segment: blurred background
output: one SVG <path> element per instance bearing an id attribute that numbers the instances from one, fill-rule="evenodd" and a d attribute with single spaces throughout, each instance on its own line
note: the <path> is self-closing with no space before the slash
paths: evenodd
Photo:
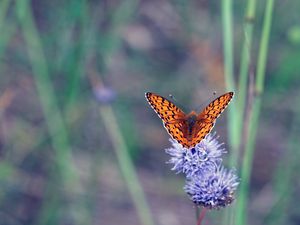
<path id="1" fill-rule="evenodd" d="M 223 42 L 223 23 L 221 1 L 209 0 L 174 1 L 160 0 L 100 0 L 62 0 L 41 1 L 35 0 L 0 0 L 0 75 L 0 224 L 13 225 L 26 224 L 130 224 L 167 225 L 196 224 L 195 207 L 183 190 L 184 178 L 170 170 L 172 165 L 164 163 L 169 159 L 164 150 L 170 146 L 169 137 L 158 118 L 145 100 L 144 93 L 149 90 L 167 97 L 171 94 L 185 111 L 203 108 L 213 97 L 214 90 L 219 96 L 227 91 L 224 75 Z M 263 93 L 246 211 L 248 224 L 300 224 L 299 188 L 300 180 L 298 175 L 300 111 L 299 91 L 300 85 L 300 2 L 296 0 L 275 1 L 266 67 L 265 89 Z M 234 80 L 238 81 L 245 24 L 246 1 L 234 1 L 232 7 L 234 61 L 233 66 Z M 255 68 L 261 35 L 266 1 L 257 1 L 252 42 L 250 68 Z M 227 109 L 219 119 L 214 129 L 220 136 L 219 140 L 225 143 L 228 152 L 223 162 L 227 164 L 231 151 L 228 141 Z M 227 209 L 207 213 L 204 224 L 220 224 Z M 235 166 L 239 175 L 244 148 L 240 148 L 239 163 Z"/>

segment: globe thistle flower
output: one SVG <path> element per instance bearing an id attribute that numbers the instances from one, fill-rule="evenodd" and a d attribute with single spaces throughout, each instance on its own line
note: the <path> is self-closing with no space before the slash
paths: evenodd
<path id="1" fill-rule="evenodd" d="M 174 140 L 170 139 L 173 147 L 166 149 L 166 153 L 171 154 L 171 159 L 167 162 L 174 165 L 172 169 L 179 173 L 181 172 L 185 174 L 188 179 L 196 175 L 201 176 L 202 173 L 213 172 L 216 170 L 217 165 L 218 165 L 222 162 L 221 156 L 226 150 L 222 147 L 223 143 L 218 143 L 218 137 L 215 133 L 208 135 L 199 143 L 193 148 L 189 149 L 185 148 Z"/>
<path id="2" fill-rule="evenodd" d="M 216 171 L 212 172 L 202 173 L 202 176 L 194 176 L 187 180 L 184 189 L 189 196 L 192 201 L 196 204 L 210 209 L 218 209 L 226 206 L 230 204 L 234 199 L 234 192 L 239 184 L 237 175 L 236 175 L 234 170 L 227 170 L 222 166 L 218 166 Z"/>
<path id="3" fill-rule="evenodd" d="M 98 87 L 93 89 L 94 95 L 98 101 L 99 102 L 105 104 L 111 103 L 115 98 L 116 96 L 116 94 L 114 90 L 110 88 L 106 87 Z"/>
<path id="4" fill-rule="evenodd" d="M 110 104 L 116 97 L 116 92 L 111 88 L 103 84 L 102 80 L 95 74 L 91 71 L 88 77 L 90 81 L 92 87 L 93 93 L 97 101 L 102 104 Z"/>

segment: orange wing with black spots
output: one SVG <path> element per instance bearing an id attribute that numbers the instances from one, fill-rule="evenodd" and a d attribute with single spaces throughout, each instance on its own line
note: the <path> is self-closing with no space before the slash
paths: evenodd
<path id="1" fill-rule="evenodd" d="M 148 101 L 151 106 L 161 118 L 163 122 L 165 127 L 172 138 L 178 141 L 183 147 L 190 148 L 201 142 L 205 137 L 213 128 L 216 120 L 228 105 L 232 98 L 234 94 L 233 92 L 229 92 L 221 96 L 214 100 L 200 113 L 198 115 L 193 111 L 187 115 L 179 108 L 174 104 L 168 100 L 161 96 L 149 92 L 145 94 Z"/>
<path id="2" fill-rule="evenodd" d="M 199 119 L 203 118 L 212 121 L 216 122 L 215 121 L 221 114 L 223 112 L 230 102 L 234 94 L 233 92 L 229 92 L 225 94 L 212 101 L 198 116 Z"/>
<path id="3" fill-rule="evenodd" d="M 191 140 L 191 146 L 193 146 L 200 142 L 201 140 L 205 138 L 206 135 L 210 133 L 214 126 L 217 118 L 218 118 L 228 105 L 232 99 L 234 95 L 234 93 L 233 92 L 229 92 L 225 94 L 212 101 L 202 112 L 198 114 L 197 118 L 197 122 L 195 123 L 194 128 L 195 130 Z"/>
<path id="4" fill-rule="evenodd" d="M 186 128 L 185 129 L 185 124 L 186 116 L 184 112 L 174 104 L 165 98 L 156 94 L 148 92 L 146 94 L 146 98 L 151 106 L 159 116 L 162 120 L 165 127 L 173 139 L 177 140 L 180 144 L 184 145 L 186 143 L 183 132 Z"/>
<path id="5" fill-rule="evenodd" d="M 199 143 L 210 133 L 213 128 L 215 123 L 213 122 L 207 122 L 197 121 L 195 125 L 194 126 L 194 130 L 195 130 L 189 143 L 188 148 L 191 147 L 192 147 Z"/>

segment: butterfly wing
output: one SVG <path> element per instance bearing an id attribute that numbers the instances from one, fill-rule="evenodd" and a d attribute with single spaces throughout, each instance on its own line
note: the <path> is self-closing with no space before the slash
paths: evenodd
<path id="1" fill-rule="evenodd" d="M 233 92 L 229 92 L 225 94 L 212 101 L 198 116 L 198 119 L 203 119 L 208 120 L 211 122 L 215 122 L 215 121 L 225 109 L 231 101 L 234 94 Z"/>
<path id="2" fill-rule="evenodd" d="M 201 140 L 205 138 L 206 135 L 210 133 L 214 126 L 217 118 L 218 118 L 228 105 L 232 99 L 232 98 L 234 94 L 233 92 L 229 92 L 225 94 L 212 101 L 198 116 L 195 124 L 193 129 L 193 137 L 191 141 L 191 146 L 193 146 L 200 142 Z"/>
<path id="3" fill-rule="evenodd" d="M 209 122 L 205 122 L 197 121 L 194 127 L 193 135 L 189 143 L 189 146 L 187 147 L 193 147 L 197 144 L 201 142 L 206 136 L 207 135 L 210 133 L 213 128 L 215 123 Z"/>
<path id="4" fill-rule="evenodd" d="M 164 125 L 171 137 L 179 142 L 183 147 L 190 148 L 201 142 L 205 137 L 213 128 L 216 120 L 229 104 L 234 94 L 233 92 L 229 92 L 221 96 L 214 100 L 198 115 L 194 125 L 193 124 L 192 133 L 188 138 L 187 132 L 190 126 L 187 121 L 187 117 L 183 111 L 174 104 L 163 97 L 153 93 L 146 93 L 146 97 L 149 103 L 162 120 Z"/>
<path id="5" fill-rule="evenodd" d="M 172 138 L 176 140 L 185 147 L 187 147 L 188 143 L 188 142 L 184 136 L 184 133 L 187 128 L 186 116 L 184 112 L 174 104 L 165 98 L 163 97 L 153 93 L 147 92 L 145 95 L 149 103 L 154 110 L 162 120 L 165 127 L 168 132 Z"/>

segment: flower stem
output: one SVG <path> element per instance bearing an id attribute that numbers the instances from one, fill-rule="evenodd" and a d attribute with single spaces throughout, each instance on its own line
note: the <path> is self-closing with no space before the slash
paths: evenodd
<path id="1" fill-rule="evenodd" d="M 232 17 L 233 19 L 232 4 L 233 6 L 232 0 L 223 0 L 222 3 L 222 11 L 223 31 L 223 35 L 224 41 L 223 46 L 224 66 L 224 70 L 225 82 L 227 91 L 234 91 L 236 85 L 234 81 L 233 70 L 234 55 L 233 48 L 233 26 Z M 236 112 L 236 104 L 233 100 L 228 110 L 228 125 L 229 143 L 231 150 L 233 154 L 237 154 L 238 146 L 237 137 L 238 133 L 236 127 L 237 129 Z"/>
<path id="2" fill-rule="evenodd" d="M 117 158 L 119 166 L 127 186 L 129 193 L 131 196 L 141 223 L 141 224 L 146 225 L 154 225 L 154 221 L 148 204 L 142 186 L 139 181 L 138 175 L 129 154 L 129 150 L 127 145 L 125 141 L 112 107 L 108 105 L 99 105 L 99 112 L 102 119 L 105 127 L 107 131 L 107 136 L 111 139 Z M 102 85 L 103 83 L 99 76 L 97 77 L 91 78 L 92 76 L 90 74 L 90 79 L 93 89 L 97 89 L 96 85 Z"/>
<path id="3" fill-rule="evenodd" d="M 98 108 L 104 123 L 115 150 L 119 166 L 120 166 L 120 170 L 123 174 L 125 181 L 141 222 L 141 224 L 148 225 L 152 225 L 154 224 L 150 210 L 144 193 L 137 174 L 132 161 L 128 153 L 128 148 L 122 135 L 112 108 L 109 106 L 102 106 Z"/>
<path id="4" fill-rule="evenodd" d="M 201 211 L 201 212 L 198 218 L 197 225 L 201 225 L 202 222 L 206 214 L 207 210 L 207 208 L 203 208 Z"/>
<path id="5" fill-rule="evenodd" d="M 230 154 L 230 165 L 237 168 L 238 166 L 238 160 L 240 152 L 239 149 L 244 145 L 243 140 L 245 124 L 245 112 L 250 105 L 246 105 L 247 93 L 248 89 L 247 86 L 249 83 L 249 69 L 251 66 L 251 51 L 253 39 L 254 23 L 255 19 L 256 5 L 257 0 L 248 0 L 245 13 L 244 31 L 244 39 L 242 47 L 241 58 L 240 63 L 239 82 L 237 88 L 237 98 L 236 102 L 237 108 L 236 107 L 237 112 L 236 117 L 237 134 L 236 139 L 236 149 L 232 149 L 234 154 Z M 236 209 L 236 205 L 234 205 L 226 211 L 223 220 L 223 224 L 234 224 L 234 220 Z"/>
<path id="6" fill-rule="evenodd" d="M 51 222 L 55 223 L 62 214 L 59 210 L 64 204 L 64 210 L 68 211 L 76 222 L 77 218 L 73 211 L 85 218 L 89 218 L 89 214 L 86 206 L 75 204 L 75 200 L 72 196 L 80 185 L 78 176 L 73 159 L 72 148 L 70 141 L 68 128 L 65 125 L 65 121 L 57 100 L 56 91 L 52 83 L 50 70 L 45 53 L 42 40 L 31 6 L 31 1 L 25 0 L 15 2 L 15 9 L 18 25 L 20 26 L 25 45 L 27 49 L 36 87 L 36 91 L 39 98 L 54 153 L 54 165 L 49 167 L 50 179 L 45 189 L 45 194 L 43 203 L 40 207 L 40 212 L 37 219 L 37 224 L 50 224 Z M 68 194 L 66 198 L 65 190 Z"/>
<path id="7" fill-rule="evenodd" d="M 251 171 L 252 164 L 255 147 L 257 129 L 259 125 L 259 118 L 261 106 L 262 104 L 261 99 L 264 89 L 265 72 L 269 42 L 269 39 L 271 26 L 273 11 L 274 0 L 269 0 L 266 2 L 266 6 L 262 31 L 262 35 L 261 40 L 256 73 L 256 77 L 255 90 L 252 108 L 249 115 L 251 123 L 247 129 L 247 142 L 245 146 L 245 154 L 244 154 L 241 172 L 241 181 L 240 192 L 237 203 L 237 209 L 236 213 L 235 224 L 246 224 L 247 219 L 246 216 L 246 211 L 247 201 Z"/>
<path id="8" fill-rule="evenodd" d="M 247 87 L 249 76 L 249 69 L 251 62 L 251 53 L 252 41 L 253 37 L 254 25 L 256 6 L 256 0 L 248 0 L 245 17 L 244 32 L 244 39 L 241 56 L 240 66 L 239 81 L 238 86 L 237 105 L 238 111 L 237 115 L 238 137 L 238 145 L 240 148 L 242 138 L 241 136 L 243 132 L 242 131 L 244 127 L 244 118 L 246 105 L 247 91 Z M 237 166 L 237 162 L 240 155 L 236 154 L 231 157 L 231 166 Z"/>

